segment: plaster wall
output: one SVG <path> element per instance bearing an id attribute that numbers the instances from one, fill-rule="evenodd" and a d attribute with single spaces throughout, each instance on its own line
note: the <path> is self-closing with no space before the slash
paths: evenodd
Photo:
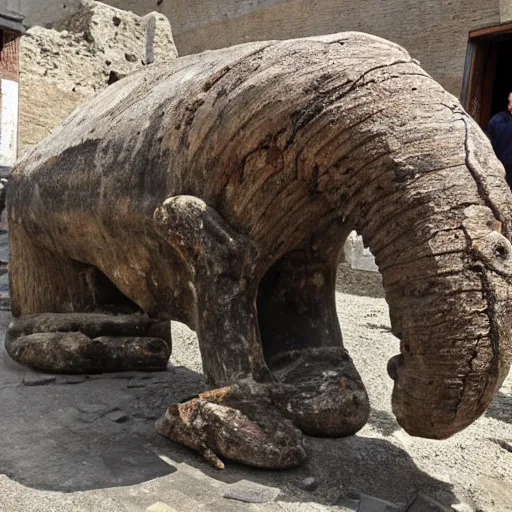
<path id="1" fill-rule="evenodd" d="M 20 13 L 21 11 L 21 6 L 22 0 L 0 0 L 0 11 L 10 11 L 16 13 Z"/>
<path id="2" fill-rule="evenodd" d="M 501 22 L 507 22 L 512 21 L 512 0 L 500 0 L 500 14 Z"/>
<path id="3" fill-rule="evenodd" d="M 18 81 L 3 79 L 0 82 L 0 167 L 11 167 L 15 162 L 17 155 L 18 112 Z"/>

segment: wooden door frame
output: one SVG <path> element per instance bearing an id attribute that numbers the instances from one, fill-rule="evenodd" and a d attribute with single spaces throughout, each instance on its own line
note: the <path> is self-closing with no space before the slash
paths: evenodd
<path id="1" fill-rule="evenodd" d="M 492 101 L 492 93 L 496 71 L 497 53 L 496 41 L 500 36 L 512 34 L 512 22 L 483 28 L 470 31 L 468 37 L 468 42 L 460 100 L 464 108 L 479 124 L 482 128 L 486 127 L 491 115 Z"/>

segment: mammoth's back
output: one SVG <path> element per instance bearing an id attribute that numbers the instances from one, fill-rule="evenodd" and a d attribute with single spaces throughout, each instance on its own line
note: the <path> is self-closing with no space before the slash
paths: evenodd
<path id="1" fill-rule="evenodd" d="M 324 201 L 320 195 L 311 198 L 309 178 L 314 174 L 315 162 L 306 160 L 308 139 L 318 131 L 320 113 L 329 111 L 329 104 L 353 89 L 352 85 L 369 71 L 396 62 L 416 67 L 404 49 L 378 38 L 356 32 L 279 42 L 258 42 L 182 58 L 167 67 L 148 68 L 115 83 L 87 104 L 78 109 L 56 130 L 18 163 L 13 172 L 8 199 L 9 222 L 22 223 L 27 230 L 36 234 L 50 228 L 67 236 L 70 224 L 95 225 L 97 230 L 114 235 L 119 231 L 144 232 L 152 229 L 152 216 L 156 207 L 168 197 L 183 194 L 199 196 L 231 222 L 255 237 L 268 238 L 267 228 L 277 233 L 276 220 L 284 212 L 290 213 L 286 220 L 290 227 L 303 221 L 303 216 L 292 208 L 304 201 Z M 350 118 L 326 113 L 333 130 L 351 122 Z M 323 206 L 315 210 L 321 214 Z"/>
<path id="2" fill-rule="evenodd" d="M 30 216 L 40 219 L 55 218 L 60 213 L 83 212 L 83 216 L 92 215 L 107 221 L 116 219 L 121 222 L 124 215 L 130 213 L 130 222 L 152 216 L 155 207 L 170 195 L 181 194 L 185 188 L 190 193 L 201 196 L 201 180 L 195 179 L 199 189 L 191 190 L 187 179 L 189 143 L 183 129 L 190 125 L 196 101 L 200 101 L 203 83 L 239 53 L 246 54 L 253 50 L 240 48 L 240 52 L 228 52 L 183 58 L 168 66 L 154 67 L 136 73 L 110 86 L 91 101 L 76 109 L 67 120 L 21 159 L 15 166 L 11 175 L 8 200 L 9 211 L 18 210 L 17 218 Z"/>

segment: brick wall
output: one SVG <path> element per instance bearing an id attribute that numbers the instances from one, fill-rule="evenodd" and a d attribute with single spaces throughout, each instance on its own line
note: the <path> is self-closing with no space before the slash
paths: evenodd
<path id="1" fill-rule="evenodd" d="M 368 32 L 394 41 L 406 47 L 414 57 L 421 61 L 422 66 L 455 95 L 459 96 L 466 49 L 468 31 L 474 28 L 500 23 L 500 7 L 504 13 L 512 4 L 512 0 L 406 0 L 396 1 L 368 0 L 355 2 L 347 0 L 250 0 L 241 2 L 236 0 L 164 0 L 161 11 L 171 19 L 175 39 L 180 55 L 227 46 L 242 42 L 260 39 L 281 39 L 351 30 Z"/>
<path id="2" fill-rule="evenodd" d="M 171 21 L 178 52 L 182 55 L 228 46 L 242 42 L 265 39 L 281 39 L 331 33 L 346 30 L 357 30 L 372 33 L 392 40 L 406 47 L 436 79 L 455 95 L 459 96 L 464 64 L 468 30 L 512 19 L 512 0 L 274 0 L 105 0 L 111 5 L 133 10 L 140 15 L 156 9 L 166 15 Z M 20 0 L 29 24 L 37 23 L 42 25 L 55 21 L 64 9 L 68 9 L 80 0 Z"/>

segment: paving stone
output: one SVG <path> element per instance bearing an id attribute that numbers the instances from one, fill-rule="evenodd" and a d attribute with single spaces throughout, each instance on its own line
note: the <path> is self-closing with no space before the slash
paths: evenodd
<path id="1" fill-rule="evenodd" d="M 402 512 L 402 507 L 387 501 L 363 494 L 361 494 L 357 512 Z"/>
<path id="2" fill-rule="evenodd" d="M 279 495 L 280 490 L 275 488 L 262 486 L 246 482 L 240 482 L 240 483 L 233 485 L 233 487 L 224 494 L 224 498 L 250 503 L 266 503 L 274 500 Z"/>
<path id="3" fill-rule="evenodd" d="M 452 509 L 457 511 L 458 512 L 474 512 L 474 508 L 469 505 L 465 503 L 459 503 L 451 506 Z"/>
<path id="4" fill-rule="evenodd" d="M 224 482 L 220 482 L 213 478 L 205 479 L 204 473 L 195 474 L 183 471 L 181 471 L 174 474 L 172 478 L 172 484 L 173 488 L 184 489 L 196 500 L 202 503 L 210 503 L 218 498 L 225 502 L 228 501 L 221 497 L 228 487 Z"/>
<path id="5" fill-rule="evenodd" d="M 193 489 L 189 489 L 180 487 L 181 491 L 173 486 L 158 496 L 158 500 L 165 500 L 165 504 L 163 501 L 156 502 L 168 506 L 170 510 L 166 508 L 162 509 L 151 510 L 151 512 L 198 512 L 204 510 L 204 504 L 199 500 L 195 499 Z M 219 512 L 223 510 L 219 508 L 217 509 Z"/>
<path id="6" fill-rule="evenodd" d="M 219 499 L 205 506 L 200 512 L 253 512 L 255 505 L 249 503 L 223 498 L 219 498 Z M 279 512 L 283 512 L 282 508 Z"/>
<path id="7" fill-rule="evenodd" d="M 251 512 L 351 512 L 339 507 L 332 507 L 312 502 L 304 502 L 278 501 L 265 504 L 254 504 L 248 505 Z M 220 508 L 214 509 L 205 509 L 205 512 L 224 512 L 224 509 Z M 238 506 L 242 505 L 240 502 L 232 502 L 238 504 Z M 238 509 L 242 512 L 242 509 Z"/>
<path id="8" fill-rule="evenodd" d="M 357 511 L 358 509 L 359 503 L 359 499 L 355 499 L 347 497 L 345 497 L 336 502 L 337 506 L 342 508 L 343 511 Z"/>
<path id="9" fill-rule="evenodd" d="M 87 414 L 94 414 L 96 415 L 105 412 L 106 408 L 108 407 L 103 404 L 93 403 L 80 403 L 82 404 L 78 404 L 76 408 L 82 413 Z"/>
<path id="10" fill-rule="evenodd" d="M 71 385 L 80 384 L 85 382 L 88 380 L 88 376 L 78 375 L 71 375 L 67 376 L 57 378 L 57 383 L 66 385 L 67 384 Z"/>
<path id="11" fill-rule="evenodd" d="M 308 491 L 312 491 L 316 489 L 318 487 L 318 483 L 316 479 L 314 477 L 310 476 L 311 477 L 307 477 L 300 481 L 299 486 L 301 488 Z"/>
<path id="12" fill-rule="evenodd" d="M 51 384 L 56 382 L 56 376 L 53 375 L 35 374 L 30 373 L 25 375 L 23 379 L 23 385 L 28 386 L 39 386 Z"/>
<path id="13" fill-rule="evenodd" d="M 129 417 L 127 413 L 121 410 L 115 410 L 106 414 L 105 417 L 106 418 L 113 422 L 118 423 L 123 423 L 129 420 Z"/>
<path id="14" fill-rule="evenodd" d="M 450 509 L 446 507 L 437 501 L 430 497 L 420 493 L 413 497 L 412 499 L 405 508 L 405 512 L 450 512 Z"/>

